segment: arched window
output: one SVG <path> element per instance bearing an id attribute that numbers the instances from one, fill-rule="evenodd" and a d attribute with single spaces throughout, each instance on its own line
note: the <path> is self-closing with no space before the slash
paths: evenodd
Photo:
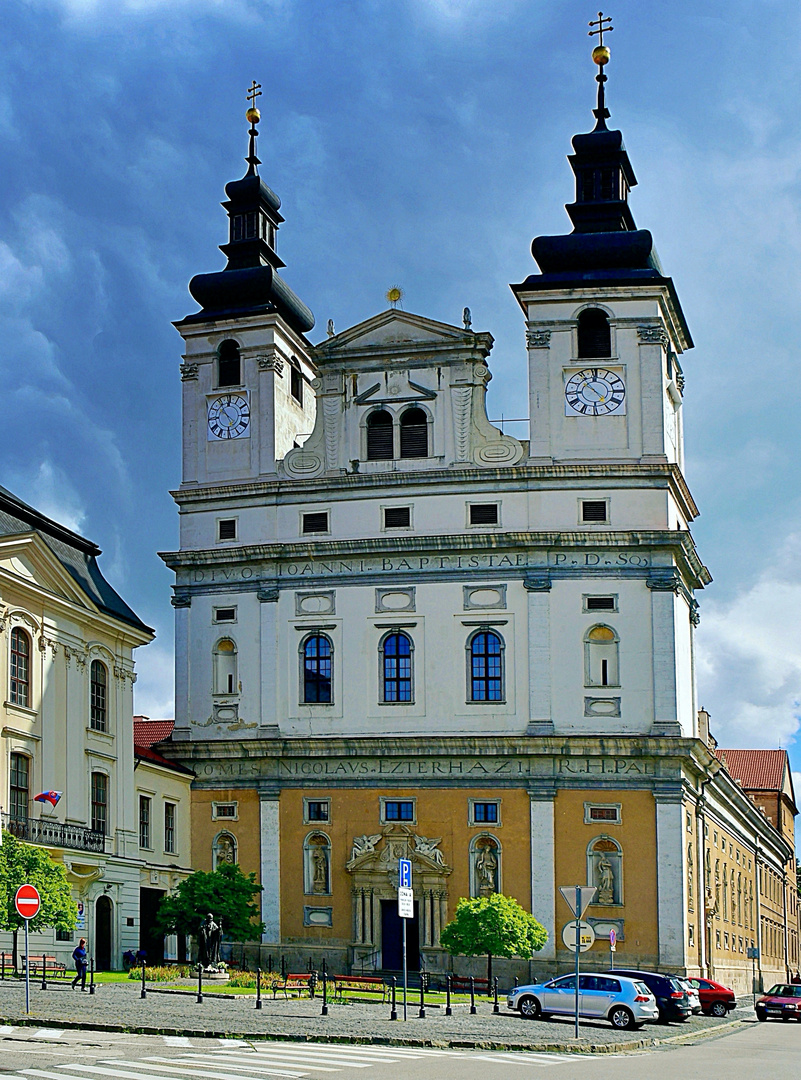
<path id="1" fill-rule="evenodd" d="M 585 686 L 619 686 L 619 640 L 614 630 L 607 626 L 599 625 L 591 628 L 585 638 Z"/>
<path id="2" fill-rule="evenodd" d="M 504 692 L 503 683 L 503 643 L 499 635 L 489 630 L 480 630 L 472 636 L 469 642 L 469 700 L 476 702 L 491 701 L 502 701 Z"/>
<path id="3" fill-rule="evenodd" d="M 578 357 L 583 359 L 604 358 L 611 358 L 611 334 L 608 318 L 605 312 L 596 308 L 589 308 L 580 313 L 578 319 Z"/>
<path id="4" fill-rule="evenodd" d="M 327 895 L 331 893 L 330 869 L 331 865 L 331 843 L 329 838 L 325 833 L 315 832 L 307 835 L 303 846 L 304 860 L 304 895 Z"/>
<path id="5" fill-rule="evenodd" d="M 91 777 L 91 830 L 106 835 L 108 827 L 108 776 L 101 772 L 92 772 Z"/>
<path id="6" fill-rule="evenodd" d="M 501 848 L 498 841 L 494 836 L 487 834 L 481 834 L 474 837 L 471 841 L 469 849 L 470 879 L 470 892 L 472 897 L 485 897 L 501 891 Z"/>
<path id="7" fill-rule="evenodd" d="M 423 458 L 428 456 L 428 419 L 426 414 L 421 408 L 408 408 L 400 417 L 400 458 Z"/>
<path id="8" fill-rule="evenodd" d="M 591 841 L 587 848 L 587 881 L 598 888 L 593 903 L 599 905 L 619 905 L 623 903 L 622 876 L 622 848 L 616 840 L 604 834 Z"/>
<path id="9" fill-rule="evenodd" d="M 30 784 L 30 760 L 26 755 L 12 752 L 10 756 L 10 824 L 27 821 L 29 812 Z"/>
<path id="10" fill-rule="evenodd" d="M 235 837 L 229 832 L 221 832 L 214 839 L 212 852 L 213 854 L 213 869 L 215 870 L 224 864 L 236 865 L 237 859 L 237 842 Z"/>
<path id="11" fill-rule="evenodd" d="M 100 660 L 93 660 L 90 669 L 90 727 L 101 732 L 107 731 L 107 671 L 105 665 Z"/>
<path id="12" fill-rule="evenodd" d="M 241 385 L 241 362 L 239 345 L 232 338 L 222 342 L 218 350 L 218 379 L 216 384 L 220 387 Z"/>
<path id="13" fill-rule="evenodd" d="M 373 411 L 368 417 L 366 424 L 366 454 L 367 460 L 379 460 L 392 459 L 394 455 L 394 432 L 392 415 L 384 409 Z"/>
<path id="14" fill-rule="evenodd" d="M 10 703 L 25 707 L 30 707 L 30 654 L 31 648 L 29 635 L 19 627 L 14 627 L 11 632 L 10 646 L 11 650 L 10 661 Z"/>
<path id="15" fill-rule="evenodd" d="M 303 703 L 332 703 L 332 645 L 330 639 L 322 634 L 314 634 L 305 639 L 302 646 L 302 663 Z"/>
<path id="16" fill-rule="evenodd" d="M 382 645 L 382 702 L 387 703 L 403 703 L 412 701 L 412 642 L 406 634 L 399 632 L 391 632 L 384 639 Z"/>
<path id="17" fill-rule="evenodd" d="M 229 638 L 223 638 L 218 641 L 214 650 L 213 662 L 214 678 L 213 682 L 215 694 L 229 695 L 238 693 L 237 662 L 237 650 L 234 641 Z"/>

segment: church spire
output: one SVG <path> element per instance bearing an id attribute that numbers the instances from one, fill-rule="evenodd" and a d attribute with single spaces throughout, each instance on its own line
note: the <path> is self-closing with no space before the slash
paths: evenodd
<path id="1" fill-rule="evenodd" d="M 603 12 L 599 11 L 597 20 L 589 22 L 590 29 L 588 36 L 599 36 L 598 45 L 592 50 L 592 59 L 598 65 L 600 70 L 596 78 L 598 85 L 598 95 L 597 108 L 593 111 L 597 121 L 595 131 L 607 131 L 605 120 L 611 115 L 605 106 L 604 84 L 608 80 L 603 70 L 610 58 L 610 51 L 603 41 L 603 34 L 614 30 L 609 16 L 604 16 Z"/>
<path id="2" fill-rule="evenodd" d="M 250 105 L 247 111 L 246 116 L 250 124 L 249 135 L 249 150 L 248 155 L 245 159 L 249 166 L 246 176 L 258 175 L 258 166 L 261 162 L 256 153 L 256 141 L 258 134 L 256 125 L 261 117 L 260 110 L 255 106 L 256 98 L 262 94 L 261 85 L 253 80 L 247 95 Z"/>

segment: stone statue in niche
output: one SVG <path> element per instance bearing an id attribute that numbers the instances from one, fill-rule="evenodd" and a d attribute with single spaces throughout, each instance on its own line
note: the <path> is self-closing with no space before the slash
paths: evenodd
<path id="1" fill-rule="evenodd" d="M 236 861 L 236 846 L 233 837 L 227 834 L 222 834 L 217 838 L 216 847 L 216 864 L 215 869 L 224 864 L 234 864 Z"/>
<path id="2" fill-rule="evenodd" d="M 498 861 L 496 844 L 490 839 L 486 839 L 479 842 L 476 846 L 475 873 L 478 896 L 488 896 L 497 892 L 497 879 Z"/>
<path id="3" fill-rule="evenodd" d="M 615 890 L 614 868 L 610 860 L 607 858 L 606 853 L 602 853 L 597 864 L 598 894 L 597 904 L 614 904 L 615 900 L 614 894 Z"/>
<path id="4" fill-rule="evenodd" d="M 324 894 L 328 892 L 328 859 L 326 847 L 321 843 L 317 843 L 312 849 L 312 889 L 315 894 Z"/>

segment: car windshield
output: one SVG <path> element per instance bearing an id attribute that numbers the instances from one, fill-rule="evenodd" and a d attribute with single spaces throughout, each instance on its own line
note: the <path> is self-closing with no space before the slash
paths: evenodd
<path id="1" fill-rule="evenodd" d="M 679 979 L 673 978 L 668 980 L 674 990 L 680 991 L 684 991 L 684 987 Z"/>
<path id="2" fill-rule="evenodd" d="M 793 985 L 777 984 L 767 992 L 768 996 L 787 997 L 796 997 L 801 998 L 801 985 Z"/>

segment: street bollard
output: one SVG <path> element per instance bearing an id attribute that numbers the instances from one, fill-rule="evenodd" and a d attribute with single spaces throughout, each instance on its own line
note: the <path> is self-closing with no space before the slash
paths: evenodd
<path id="1" fill-rule="evenodd" d="M 2 952 L 2 957 L 0 969 L 0 980 L 5 981 L 5 954 L 6 953 Z"/>
<path id="2" fill-rule="evenodd" d="M 282 980 L 286 980 L 286 965 L 285 956 L 282 955 L 281 960 L 281 974 Z"/>
<path id="3" fill-rule="evenodd" d="M 471 975 L 470 978 L 470 1015 L 476 1015 L 477 1011 L 475 1004 L 475 981 L 474 976 Z"/>
<path id="4" fill-rule="evenodd" d="M 390 1021 L 397 1021 L 398 1018 L 396 1006 L 397 977 L 392 976 L 391 995 L 391 1008 Z"/>
<path id="5" fill-rule="evenodd" d="M 197 1003 L 203 1003 L 202 982 L 202 976 L 203 970 L 202 965 L 198 964 L 198 984 L 197 999 Z"/>
<path id="6" fill-rule="evenodd" d="M 146 990 L 146 965 L 144 957 L 142 959 L 142 978 L 140 998 L 145 1000 L 147 995 Z"/>
<path id="7" fill-rule="evenodd" d="M 41 990 L 47 990 L 46 973 L 46 956 L 44 953 L 42 956 L 43 965 L 42 963 L 42 975 Z"/>
<path id="8" fill-rule="evenodd" d="M 420 1005 L 418 1014 L 419 1018 L 425 1018 L 426 1016 L 424 995 L 426 982 L 426 972 L 420 972 Z"/>
<path id="9" fill-rule="evenodd" d="M 322 1016 L 328 1016 L 327 990 L 327 974 L 324 966 L 323 965 L 322 975 L 323 1001 L 321 1011 Z"/>
<path id="10" fill-rule="evenodd" d="M 498 1000 L 498 978 L 499 977 L 495 976 L 493 982 L 494 997 L 493 1014 L 499 1014 L 500 1010 Z"/>
<path id="11" fill-rule="evenodd" d="M 257 966 L 256 975 L 256 1002 L 255 1006 L 256 1010 L 262 1010 L 261 991 L 261 968 Z"/>
<path id="12" fill-rule="evenodd" d="M 94 975 L 95 971 L 94 966 L 94 959 L 92 956 L 90 959 L 90 983 L 89 992 L 90 996 L 95 994 L 95 988 Z"/>
<path id="13" fill-rule="evenodd" d="M 446 975 L 446 1003 L 445 1016 L 452 1016 L 451 997 L 451 975 Z"/>

